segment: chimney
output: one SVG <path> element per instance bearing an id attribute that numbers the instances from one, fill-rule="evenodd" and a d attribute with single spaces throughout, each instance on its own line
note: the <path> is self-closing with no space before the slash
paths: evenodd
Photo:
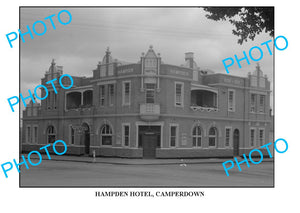
<path id="1" fill-rule="evenodd" d="M 194 53 L 192 52 L 188 52 L 186 53 L 185 54 L 185 61 L 187 62 L 189 63 L 187 63 L 189 68 L 193 68 L 194 58 L 193 60 L 194 56 Z"/>

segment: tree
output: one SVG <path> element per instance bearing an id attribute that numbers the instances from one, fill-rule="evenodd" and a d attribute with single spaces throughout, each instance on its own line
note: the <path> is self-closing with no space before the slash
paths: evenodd
<path id="1" fill-rule="evenodd" d="M 255 36 L 259 34 L 264 30 L 267 34 L 268 32 L 271 37 L 274 37 L 274 7 L 204 7 L 204 11 L 208 12 L 210 14 L 206 14 L 207 19 L 208 18 L 216 21 L 223 20 L 221 21 L 230 20 L 228 21 L 236 27 L 232 31 L 232 33 L 240 38 L 238 39 L 238 43 L 241 44 L 248 39 L 254 40 Z"/>

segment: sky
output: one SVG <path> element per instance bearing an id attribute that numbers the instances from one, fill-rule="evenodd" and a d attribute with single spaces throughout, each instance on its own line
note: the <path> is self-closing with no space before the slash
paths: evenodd
<path id="1" fill-rule="evenodd" d="M 255 41 L 249 40 L 241 45 L 237 43 L 238 37 L 231 34 L 234 27 L 227 21 L 215 21 L 205 18 L 206 12 L 201 8 L 126 8 L 21 8 L 20 27 L 21 32 L 27 32 L 26 25 L 32 28 L 34 21 L 44 20 L 48 30 L 41 36 L 33 35 L 35 39 L 31 39 L 29 35 L 24 35 L 25 43 L 20 42 L 20 56 L 21 92 L 25 98 L 29 88 L 33 93 L 35 87 L 40 84 L 53 59 L 55 59 L 57 65 L 63 66 L 63 72 L 75 76 L 92 76 L 92 72 L 104 56 L 107 46 L 111 50 L 113 58 L 123 61 L 136 63 L 140 58 L 142 52 L 146 52 L 152 44 L 154 51 L 161 54 L 162 61 L 167 64 L 179 65 L 184 64 L 184 52 L 194 52 L 194 60 L 201 69 L 210 69 L 217 73 L 227 74 L 221 60 L 230 57 L 234 58 L 235 53 L 239 58 L 243 58 L 243 50 L 247 53 L 252 46 L 260 46 L 264 53 L 263 58 L 259 61 L 261 69 L 271 82 L 273 81 L 273 56 L 269 55 L 266 47 L 259 44 L 274 38 L 265 33 L 256 36 Z M 244 59 L 241 70 L 236 64 L 228 69 L 231 75 L 246 77 L 248 73 L 255 70 L 256 62 L 250 60 L 251 65 L 247 64 Z M 73 17 L 69 25 L 63 25 L 58 22 L 57 15 L 62 9 L 67 9 Z M 49 21 L 43 19 L 55 13 L 53 20 L 56 27 L 55 31 Z M 66 22 L 70 19 L 66 13 L 61 13 L 61 21 Z M 36 24 L 36 31 L 40 33 L 44 30 L 41 24 Z M 258 58 L 257 51 L 252 56 Z M 272 42 L 270 48 L 273 49 Z"/>

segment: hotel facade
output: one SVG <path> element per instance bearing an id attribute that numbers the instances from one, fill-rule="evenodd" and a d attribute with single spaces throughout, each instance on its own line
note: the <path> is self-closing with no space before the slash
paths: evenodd
<path id="1" fill-rule="evenodd" d="M 271 126 L 270 105 L 270 83 L 266 75 L 264 75 L 259 66 L 246 77 L 241 77 L 200 70 L 195 61 L 191 52 L 185 54 L 185 64 L 180 66 L 163 63 L 160 54 L 156 54 L 151 45 L 146 54 L 143 53 L 137 63 L 123 63 L 113 58 L 108 48 L 102 60 L 98 64 L 91 77 L 79 77 L 73 76 L 73 87 L 67 90 L 61 88 L 59 84 L 55 83 L 57 94 L 51 85 L 46 82 L 59 77 L 63 74 L 63 68 L 52 61 L 49 69 L 41 80 L 41 84 L 47 86 L 49 93 L 47 98 L 38 103 L 29 102 L 23 113 L 21 152 L 30 152 L 57 140 L 64 140 L 68 146 L 66 154 L 75 155 L 88 155 L 137 158 L 189 158 L 212 157 L 228 157 L 246 155 L 253 149 L 270 142 L 269 135 Z M 267 150 L 262 148 L 264 155 L 268 155 Z M 45 96 L 45 91 L 41 90 L 41 96 Z M 68 84 L 67 79 L 64 78 L 64 84 Z M 53 152 L 51 145 L 48 151 Z"/>

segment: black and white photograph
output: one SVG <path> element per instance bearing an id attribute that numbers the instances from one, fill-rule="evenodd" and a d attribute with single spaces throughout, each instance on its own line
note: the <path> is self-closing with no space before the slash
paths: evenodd
<path id="1" fill-rule="evenodd" d="M 274 74 L 274 46 L 272 42 L 274 35 L 274 7 L 20 7 L 20 29 L 25 35 L 20 35 L 20 122 L 20 155 L 27 159 L 29 170 L 23 163 L 20 175 L 20 187 L 274 187 L 274 147 L 265 145 L 274 141 Z M 11 99 L 12 110 L 15 100 Z"/>
<path id="2" fill-rule="evenodd" d="M 300 147 L 297 127 L 300 119 L 298 111 L 299 101 L 297 95 L 300 76 L 298 58 L 300 45 L 298 33 L 299 7 L 297 3 L 266 0 L 240 1 L 234 0 L 225 2 L 220 0 L 200 1 L 134 1 L 56 0 L 48 1 L 24 0 L 2 2 L 0 17 L 0 49 L 2 76 L 0 87 L 0 129 L 1 135 L 0 158 L 0 188 L 1 212 L 49 213 L 58 212 L 107 212 L 138 213 L 169 212 L 173 213 L 192 212 L 297 212 L 299 184 L 298 159 Z"/>

